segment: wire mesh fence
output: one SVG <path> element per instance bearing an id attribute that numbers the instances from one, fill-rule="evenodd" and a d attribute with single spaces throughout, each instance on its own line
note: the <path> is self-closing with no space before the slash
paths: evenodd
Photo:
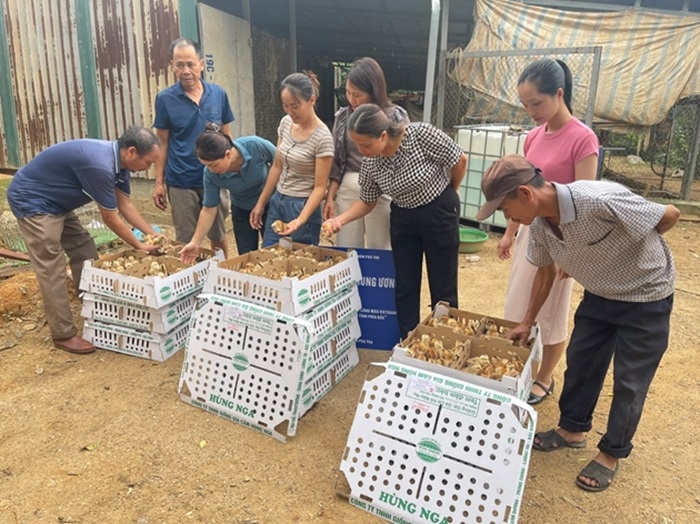
<path id="1" fill-rule="evenodd" d="M 117 239 L 117 235 L 105 225 L 101 218 L 101 215 L 97 206 L 94 202 L 90 203 L 75 210 L 75 212 L 83 226 L 90 234 L 94 240 L 97 247 L 105 245 Z M 0 214 L 0 243 L 10 250 L 25 253 L 27 252 L 26 246 L 14 216 L 11 212 L 7 211 Z"/>
<path id="2" fill-rule="evenodd" d="M 452 134 L 457 142 L 468 155 L 467 172 L 459 190 L 461 206 L 461 217 L 467 220 L 476 221 L 476 214 L 484 199 L 481 189 L 481 178 L 483 173 L 495 160 L 507 154 L 524 154 L 523 147 L 527 130 L 532 127 L 532 121 L 522 107 L 517 92 L 518 78 L 527 65 L 543 57 L 549 57 L 563 60 L 571 70 L 573 83 L 573 111 L 576 116 L 591 125 L 600 61 L 600 47 L 566 48 L 543 50 L 520 50 L 497 52 L 465 52 L 459 49 L 447 56 L 444 103 L 438 103 L 443 129 Z M 508 224 L 502 212 L 497 212 L 485 222 L 481 221 L 483 226 L 503 228 Z"/>
<path id="3" fill-rule="evenodd" d="M 579 47 L 573 48 L 501 51 L 467 52 L 459 48 L 446 56 L 444 99 L 437 104 L 440 114 L 438 125 L 458 140 L 460 131 L 472 133 L 474 127 L 487 126 L 488 133 L 493 134 L 495 125 L 515 130 L 532 128 L 533 123 L 521 106 L 517 92 L 517 79 L 528 64 L 542 57 L 560 59 L 566 62 L 572 73 L 573 85 L 573 114 L 592 127 L 599 137 L 602 149 L 600 177 L 623 183 L 634 191 L 652 197 L 700 201 L 700 97 L 687 98 L 678 102 L 664 121 L 650 128 L 641 129 L 592 122 L 600 64 L 600 47 Z"/>
<path id="4" fill-rule="evenodd" d="M 280 119 L 285 115 L 279 102 L 278 92 L 280 83 L 290 71 L 291 66 L 290 57 L 289 41 L 275 36 L 254 26 L 252 30 L 253 50 L 253 73 L 256 134 L 271 141 L 273 145 L 277 143 L 277 131 Z"/>
<path id="5" fill-rule="evenodd" d="M 611 127 L 601 128 L 598 133 L 603 147 L 603 177 L 622 183 L 637 192 L 650 197 L 696 201 L 700 201 L 700 166 L 698 166 L 698 145 L 700 126 L 700 97 L 682 99 L 672 109 L 664 121 L 650 128 L 638 131 L 632 131 Z"/>
<path id="6" fill-rule="evenodd" d="M 449 128 L 455 125 L 484 124 L 506 122 L 513 125 L 530 126 L 532 122 L 522 107 L 518 97 L 517 84 L 519 76 L 530 63 L 545 57 L 563 60 L 572 72 L 573 88 L 573 109 L 574 115 L 591 125 L 600 64 L 600 47 L 595 47 L 564 48 L 471 52 L 458 49 L 448 55 L 446 67 L 447 76 L 443 127 Z"/>

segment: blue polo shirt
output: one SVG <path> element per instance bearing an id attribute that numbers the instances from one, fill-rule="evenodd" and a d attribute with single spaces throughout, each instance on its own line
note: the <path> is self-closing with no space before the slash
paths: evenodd
<path id="1" fill-rule="evenodd" d="M 274 160 L 276 152 L 275 146 L 267 140 L 256 136 L 247 136 L 234 140 L 233 145 L 241 153 L 243 160 L 242 166 L 239 172 L 230 172 L 220 175 L 211 172 L 208 168 L 204 168 L 204 192 L 203 205 L 207 207 L 214 207 L 220 204 L 220 189 L 229 189 L 233 206 L 246 210 L 252 210 L 257 202 L 265 183 L 269 169 Z"/>
<path id="2" fill-rule="evenodd" d="M 234 116 L 226 92 L 219 86 L 201 81 L 204 89 L 199 105 L 186 96 L 180 81 L 158 93 L 155 100 L 155 118 L 153 126 L 157 129 L 168 130 L 169 136 L 165 174 L 165 179 L 168 186 L 180 188 L 202 188 L 203 167 L 195 155 L 195 143 L 197 138 L 203 131 L 207 122 L 226 124 L 234 121 Z"/>
<path id="3" fill-rule="evenodd" d="M 19 218 L 41 214 L 59 215 L 64 214 L 93 201 L 106 210 L 117 210 L 115 187 L 127 195 L 130 195 L 130 172 L 120 166 L 119 148 L 117 142 L 90 139 L 79 139 L 60 143 L 45 149 L 27 164 L 16 172 L 8 188 L 7 197 L 13 214 Z"/>

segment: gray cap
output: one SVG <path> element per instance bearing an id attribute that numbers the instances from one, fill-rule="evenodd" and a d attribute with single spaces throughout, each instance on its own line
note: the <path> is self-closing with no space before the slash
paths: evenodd
<path id="1" fill-rule="evenodd" d="M 531 181 L 539 171 L 536 167 L 520 155 L 507 155 L 496 161 L 483 173 L 481 185 L 482 191 L 487 200 L 482 206 L 476 216 L 476 220 L 484 220 L 494 213 L 508 194 L 516 190 L 519 186 L 524 185 Z"/>

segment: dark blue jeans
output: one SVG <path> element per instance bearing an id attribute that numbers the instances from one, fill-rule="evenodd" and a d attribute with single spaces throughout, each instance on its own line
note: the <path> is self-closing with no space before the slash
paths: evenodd
<path id="1" fill-rule="evenodd" d="M 391 240 L 396 276 L 396 285 L 395 289 L 397 316 L 402 340 L 420 322 L 420 300 L 423 258 L 425 256 L 427 273 L 429 284 L 431 308 L 439 301 L 446 301 L 453 307 L 458 307 L 458 261 L 459 239 L 459 197 L 450 185 L 436 199 L 425 205 L 410 209 L 391 204 L 390 225 Z"/>
<path id="2" fill-rule="evenodd" d="M 614 357 L 613 384 L 613 397 L 608 420 L 607 431 L 598 444 L 599 450 L 616 458 L 627 458 L 633 447 L 631 441 L 637 429 L 649 387 L 668 344 L 670 316 L 673 304 L 673 295 L 658 301 L 646 303 L 621 302 L 602 298 L 586 291 L 575 315 L 575 325 L 567 350 L 567 367 L 564 378 L 564 384 L 559 403 L 561 413 L 559 425 L 570 432 L 588 432 L 592 427 L 592 417 L 611 361 Z"/>
<path id="3" fill-rule="evenodd" d="M 268 214 L 264 227 L 263 248 L 278 243 L 281 237 L 273 231 L 271 225 L 277 220 L 281 220 L 286 223 L 290 222 L 298 217 L 307 202 L 307 198 L 303 197 L 292 197 L 280 194 L 279 192 L 275 191 L 270 200 Z M 321 206 L 314 212 L 306 223 L 291 235 L 292 241 L 306 244 L 319 245 L 320 231 L 322 222 L 321 211 Z"/>
<path id="4" fill-rule="evenodd" d="M 251 227 L 249 219 L 251 210 L 247 210 L 231 205 L 231 212 L 233 224 L 234 235 L 236 242 L 239 256 L 258 249 L 259 243 L 263 236 L 263 230 L 256 230 Z M 269 208 L 265 208 L 262 219 L 263 224 L 265 223 Z"/>

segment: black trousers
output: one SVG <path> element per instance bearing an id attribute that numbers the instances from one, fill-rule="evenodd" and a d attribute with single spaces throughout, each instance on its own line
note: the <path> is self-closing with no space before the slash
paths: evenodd
<path id="1" fill-rule="evenodd" d="M 588 432 L 592 427 L 592 417 L 611 361 L 614 357 L 613 378 L 613 396 L 606 432 L 598 444 L 600 450 L 616 458 L 627 458 L 633 447 L 631 441 L 638 426 L 649 387 L 668 344 L 670 316 L 673 304 L 673 295 L 658 301 L 646 303 L 637 303 L 608 300 L 586 291 L 575 315 L 575 324 L 567 351 L 567 367 L 564 378 L 564 384 L 559 403 L 561 413 L 559 424 L 564 429 L 574 432 Z"/>
<path id="2" fill-rule="evenodd" d="M 423 256 L 425 256 L 432 308 L 438 301 L 448 301 L 452 307 L 458 307 L 458 290 L 459 210 L 459 197 L 449 185 L 442 194 L 428 204 L 412 209 L 403 208 L 391 203 L 390 230 L 396 277 L 395 291 L 398 323 L 402 340 L 419 322 Z"/>
<path id="3" fill-rule="evenodd" d="M 237 246 L 238 254 L 242 255 L 258 249 L 263 237 L 263 227 L 259 231 L 251 228 L 249 219 L 251 210 L 247 210 L 231 205 L 231 211 L 234 234 Z M 261 222 L 264 224 L 267 218 L 268 208 L 266 205 Z"/>

